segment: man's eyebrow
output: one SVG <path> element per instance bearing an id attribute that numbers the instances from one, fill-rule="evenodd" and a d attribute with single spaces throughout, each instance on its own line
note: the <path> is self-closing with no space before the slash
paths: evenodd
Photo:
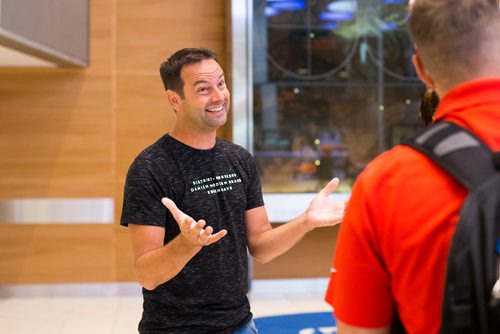
<path id="1" fill-rule="evenodd" d="M 198 80 L 193 83 L 193 86 L 195 86 L 199 84 L 204 84 L 209 82 L 209 80 L 201 79 L 202 80 Z M 224 73 L 223 73 L 219 76 L 218 80 L 219 80 L 223 78 L 224 78 Z"/>
<path id="2" fill-rule="evenodd" d="M 194 82 L 193 85 L 194 86 L 198 85 L 199 84 L 203 84 L 208 83 L 208 80 L 198 80 Z"/>

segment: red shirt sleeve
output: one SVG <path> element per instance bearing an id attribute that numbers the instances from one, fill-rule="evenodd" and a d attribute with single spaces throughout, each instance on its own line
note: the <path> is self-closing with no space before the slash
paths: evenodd
<path id="1" fill-rule="evenodd" d="M 336 247 L 336 252 L 330 280 L 325 299 L 329 303 L 334 307 L 334 313 L 336 318 L 352 326 L 367 327 L 383 327 L 392 323 L 394 314 L 394 302 L 391 292 L 390 276 L 383 262 L 376 229 L 372 223 L 372 216 L 369 201 L 365 197 L 367 193 L 365 189 L 367 176 L 362 174 L 357 181 L 350 200 L 345 218 L 341 225 Z"/>

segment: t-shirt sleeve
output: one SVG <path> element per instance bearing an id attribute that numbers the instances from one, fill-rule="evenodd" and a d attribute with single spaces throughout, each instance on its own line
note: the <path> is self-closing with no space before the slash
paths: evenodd
<path id="1" fill-rule="evenodd" d="M 144 158 L 137 158 L 130 167 L 127 176 L 124 191 L 124 195 L 121 219 L 120 224 L 124 226 L 128 226 L 128 224 L 134 224 L 160 226 L 164 227 L 166 220 L 167 210 L 161 202 L 162 198 L 169 195 L 165 186 L 159 178 L 159 172 L 154 162 Z"/>
<path id="2" fill-rule="evenodd" d="M 248 162 L 249 170 L 249 181 L 247 187 L 247 204 L 246 211 L 257 207 L 263 206 L 264 204 L 262 193 L 260 176 L 257 167 L 256 163 L 254 158 L 249 154 Z"/>
<path id="3" fill-rule="evenodd" d="M 333 306 L 335 317 L 345 323 L 354 326 L 371 328 L 387 326 L 392 323 L 394 312 L 394 302 L 391 292 L 390 277 L 381 258 L 376 229 L 374 227 L 369 198 L 375 194 L 366 193 L 368 189 L 364 189 L 363 173 L 357 180 L 351 196 L 345 218 L 341 225 L 337 242 L 335 255 L 329 285 L 324 299 Z"/>

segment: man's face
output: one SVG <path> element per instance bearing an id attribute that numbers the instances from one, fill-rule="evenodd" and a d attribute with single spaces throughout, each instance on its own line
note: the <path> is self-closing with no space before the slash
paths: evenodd
<path id="1" fill-rule="evenodd" d="M 215 60 L 211 59 L 207 59 L 200 62 L 184 66 L 181 71 L 181 77 L 184 83 L 183 91 L 185 98 L 180 100 L 178 113 L 179 118 L 190 126 L 200 130 L 205 130 L 212 131 L 225 124 L 227 120 L 227 116 L 230 103 L 230 94 L 226 86 L 223 70 Z"/>

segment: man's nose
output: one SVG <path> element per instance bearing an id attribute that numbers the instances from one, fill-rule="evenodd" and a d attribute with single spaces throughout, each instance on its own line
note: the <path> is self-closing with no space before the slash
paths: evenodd
<path id="1" fill-rule="evenodd" d="M 224 91 L 221 89 L 217 88 L 213 90 L 214 92 L 214 94 L 212 96 L 212 101 L 220 101 L 225 99 Z"/>

